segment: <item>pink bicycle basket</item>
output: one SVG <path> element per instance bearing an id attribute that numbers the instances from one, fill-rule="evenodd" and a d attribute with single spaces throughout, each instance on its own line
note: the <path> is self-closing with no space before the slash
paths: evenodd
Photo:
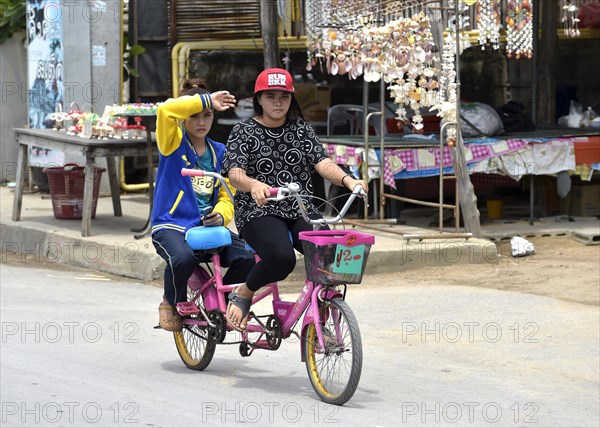
<path id="1" fill-rule="evenodd" d="M 307 277 L 311 282 L 325 285 L 356 284 L 361 283 L 371 246 L 375 240 L 375 236 L 355 231 L 335 230 L 324 230 L 320 231 L 310 231 L 300 232 L 299 237 L 303 244 L 305 265 Z"/>

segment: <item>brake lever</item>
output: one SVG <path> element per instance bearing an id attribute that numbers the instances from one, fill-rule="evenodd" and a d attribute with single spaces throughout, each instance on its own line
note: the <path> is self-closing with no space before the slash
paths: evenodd
<path id="1" fill-rule="evenodd" d="M 300 184 L 292 182 L 287 184 L 283 187 L 271 188 L 270 191 L 273 196 L 265 199 L 271 202 L 276 201 L 274 202 L 280 201 L 295 193 L 299 193 L 300 189 Z"/>
<path id="2" fill-rule="evenodd" d="M 284 191 L 288 192 L 286 188 L 279 187 L 277 188 L 272 188 L 269 190 L 272 196 L 267 198 L 265 199 L 269 202 L 277 202 L 285 198 Z"/>

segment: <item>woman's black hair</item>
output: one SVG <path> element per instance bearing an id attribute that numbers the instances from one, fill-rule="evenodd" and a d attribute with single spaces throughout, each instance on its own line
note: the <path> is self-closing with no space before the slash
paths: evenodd
<path id="1" fill-rule="evenodd" d="M 202 95 L 205 94 L 210 94 L 208 87 L 202 79 L 198 78 L 187 78 L 183 83 L 180 90 L 179 95 L 180 96 L 188 95 L 191 96 L 198 94 Z"/>
<path id="2" fill-rule="evenodd" d="M 291 103 L 286 116 L 287 121 L 292 122 L 299 118 L 304 119 L 304 116 L 301 107 L 298 102 L 293 93 L 289 93 L 291 94 Z M 253 106 L 255 114 L 259 116 L 264 114 L 263 109 L 258 100 L 259 96 L 265 91 L 260 91 L 255 93 L 253 99 Z"/>

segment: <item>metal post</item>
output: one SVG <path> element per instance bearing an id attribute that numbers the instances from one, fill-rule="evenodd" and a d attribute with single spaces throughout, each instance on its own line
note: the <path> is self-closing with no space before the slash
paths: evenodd
<path id="1" fill-rule="evenodd" d="M 364 157 L 364 161 L 362 165 L 362 172 L 361 174 L 363 179 L 368 182 L 368 163 L 369 159 L 368 154 L 369 147 L 368 134 L 368 121 L 367 114 L 368 110 L 369 90 L 369 83 L 363 78 L 363 116 L 364 122 L 363 127 L 364 149 L 365 150 Z M 363 201 L 364 209 L 364 220 L 368 219 L 368 200 L 366 197 Z"/>

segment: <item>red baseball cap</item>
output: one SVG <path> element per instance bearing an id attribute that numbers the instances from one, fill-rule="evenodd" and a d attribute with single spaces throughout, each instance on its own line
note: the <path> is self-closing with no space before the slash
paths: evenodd
<path id="1" fill-rule="evenodd" d="M 295 93 L 292 77 L 287 70 L 279 68 L 269 68 L 261 72 L 257 78 L 255 84 L 254 93 L 267 90 L 275 90 Z"/>

